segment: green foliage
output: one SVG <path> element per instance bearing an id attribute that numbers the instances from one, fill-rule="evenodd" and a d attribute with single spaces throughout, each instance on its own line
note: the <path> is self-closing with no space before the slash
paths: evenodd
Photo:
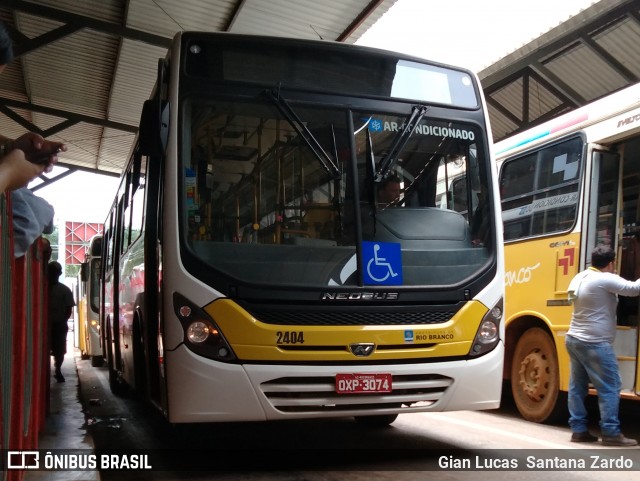
<path id="1" fill-rule="evenodd" d="M 59 245 L 58 241 L 59 239 L 59 229 L 55 225 L 54 230 L 51 234 L 43 234 L 43 237 L 49 241 L 52 251 L 50 261 L 59 261 L 59 253 L 58 255 Z"/>
<path id="2" fill-rule="evenodd" d="M 72 265 L 69 264 L 65 265 L 65 277 L 68 278 L 76 278 L 80 270 L 80 265 Z"/>

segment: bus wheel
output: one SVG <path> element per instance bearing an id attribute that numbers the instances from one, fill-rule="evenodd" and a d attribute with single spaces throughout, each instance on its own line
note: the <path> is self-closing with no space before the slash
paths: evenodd
<path id="1" fill-rule="evenodd" d="M 141 320 L 136 317 L 133 326 L 133 346 L 134 368 L 135 388 L 137 395 L 144 399 L 146 398 L 146 376 L 145 359 L 142 334 L 141 331 Z"/>
<path id="2" fill-rule="evenodd" d="M 109 383 L 110 389 L 113 394 L 117 396 L 124 396 L 128 394 L 128 390 L 127 386 L 121 378 L 116 370 L 109 366 L 108 370 L 109 378 Z"/>
<path id="3" fill-rule="evenodd" d="M 357 423 L 369 427 L 384 427 L 389 425 L 394 422 L 397 418 L 399 414 L 388 414 L 386 415 L 357 416 L 356 415 L 355 419 Z"/>
<path id="4" fill-rule="evenodd" d="M 104 359 L 101 355 L 93 355 L 95 356 L 91 356 L 91 366 L 94 367 L 100 367 L 103 365 Z"/>
<path id="5" fill-rule="evenodd" d="M 117 396 L 124 396 L 127 392 L 127 386 L 120 377 L 118 373 L 114 368 L 115 362 L 111 350 L 109 350 L 108 353 L 107 363 L 108 367 L 108 376 L 110 389 L 113 394 Z M 111 346 L 112 344 L 112 340 L 110 332 L 107 335 L 108 345 Z M 111 325 L 107 327 L 110 329 Z"/>
<path id="6" fill-rule="evenodd" d="M 540 423 L 555 421 L 565 406 L 560 402 L 559 377 L 558 363 L 555 345 L 549 334 L 541 328 L 532 328 L 524 332 L 517 342 L 512 361 L 511 374 L 511 388 L 515 404 L 522 417 L 529 421 Z"/>

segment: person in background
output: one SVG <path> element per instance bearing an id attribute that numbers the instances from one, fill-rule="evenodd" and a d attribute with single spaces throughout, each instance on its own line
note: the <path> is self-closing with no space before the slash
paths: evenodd
<path id="1" fill-rule="evenodd" d="M 638 444 L 636 440 L 627 438 L 621 433 L 619 417 L 620 392 L 622 385 L 617 359 L 613 344 L 616 333 L 616 315 L 618 295 L 632 297 L 640 295 L 640 280 L 630 281 L 624 279 L 615 273 L 615 253 L 610 246 L 600 245 L 593 250 L 591 256 L 591 267 L 577 274 L 568 287 L 569 298 L 573 305 L 573 313 L 565 341 L 570 360 L 570 373 L 568 399 L 569 423 L 572 430 L 571 442 L 595 442 L 599 439 L 588 431 L 587 410 L 585 404 L 590 382 L 597 391 L 600 416 L 602 444 L 608 446 L 634 446 Z"/>
<path id="2" fill-rule="evenodd" d="M 54 365 L 55 369 L 54 376 L 57 382 L 66 382 L 61 370 L 61 368 L 66 352 L 68 325 L 67 321 L 71 316 L 75 303 L 71 289 L 64 284 L 59 282 L 59 278 L 62 273 L 62 267 L 57 261 L 53 261 L 48 264 L 47 277 L 48 275 L 48 318 L 50 333 L 50 349 L 54 359 Z"/>
<path id="3" fill-rule="evenodd" d="M 57 161 L 57 154 L 66 150 L 66 146 L 62 143 L 45 140 L 42 136 L 34 132 L 27 132 L 14 140 L 0 134 L 0 193 L 6 190 L 14 190 L 23 186 L 44 172 L 50 172 Z M 11 39 L 4 25 L 0 22 L 0 73 L 4 71 L 6 67 L 13 59 L 13 48 Z"/>
<path id="4" fill-rule="evenodd" d="M 395 176 L 391 176 L 384 181 L 380 186 L 377 191 L 377 195 L 378 203 L 380 207 L 385 207 L 400 198 L 401 192 L 401 184 L 399 179 Z"/>

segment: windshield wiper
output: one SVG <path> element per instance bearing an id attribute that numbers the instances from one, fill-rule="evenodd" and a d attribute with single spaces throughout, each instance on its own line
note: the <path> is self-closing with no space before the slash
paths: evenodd
<path id="1" fill-rule="evenodd" d="M 375 172 L 375 158 L 373 152 L 373 146 L 370 131 L 367 127 L 366 134 L 366 152 L 365 171 L 367 190 L 367 196 L 369 205 L 371 209 L 371 214 L 373 221 L 373 234 L 376 235 L 377 219 L 377 209 L 376 188 L 374 180 Z"/>
<path id="2" fill-rule="evenodd" d="M 380 183 L 385 179 L 391 168 L 395 163 L 400 153 L 415 130 L 415 129 L 429 108 L 425 106 L 414 106 L 410 118 L 403 128 L 399 131 L 386 155 L 382 160 L 373 182 Z"/>
<path id="3" fill-rule="evenodd" d="M 267 90 L 266 94 L 274 103 L 278 109 L 297 132 L 299 136 L 303 138 L 305 142 L 325 169 L 334 179 L 338 179 L 341 175 L 340 169 L 335 161 L 327 154 L 318 141 L 307 127 L 297 115 L 285 99 L 271 90 Z M 333 140 L 335 147 L 335 136 Z"/>

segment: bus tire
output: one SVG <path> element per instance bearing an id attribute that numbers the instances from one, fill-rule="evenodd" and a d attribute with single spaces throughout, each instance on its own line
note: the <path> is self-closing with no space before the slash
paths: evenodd
<path id="1" fill-rule="evenodd" d="M 355 419 L 357 423 L 368 427 L 385 427 L 393 423 L 397 418 L 399 414 L 387 414 L 385 415 L 356 416 Z"/>
<path id="2" fill-rule="evenodd" d="M 112 352 L 109 348 L 107 361 L 108 371 L 109 386 L 112 393 L 117 396 L 124 396 L 127 392 L 127 386 L 121 378 L 118 373 L 114 368 L 115 361 Z M 109 346 L 112 346 L 112 339 L 110 331 L 111 327 L 112 326 L 108 325 L 107 341 Z"/>
<path id="3" fill-rule="evenodd" d="M 120 377 L 117 372 L 110 365 L 108 371 L 109 377 L 109 384 L 111 392 L 115 395 L 120 397 L 126 395 L 128 390 L 126 385 Z"/>
<path id="4" fill-rule="evenodd" d="M 561 413 L 565 412 L 566 406 L 560 393 L 559 384 L 559 368 L 555 344 L 550 335 L 543 329 L 536 327 L 524 332 L 517 342 L 513 355 L 511 371 L 511 390 L 516 407 L 524 419 L 538 423 L 544 423 L 557 421 Z"/>
<path id="5" fill-rule="evenodd" d="M 100 355 L 93 355 L 95 356 L 91 356 L 91 366 L 94 367 L 101 367 L 103 364 L 104 360 L 102 356 Z"/>
<path id="6" fill-rule="evenodd" d="M 147 395 L 147 388 L 145 359 L 144 348 L 144 343 L 141 328 L 141 320 L 136 317 L 133 324 L 133 330 L 132 334 L 133 338 L 133 348 L 134 370 L 135 388 L 136 394 L 142 399 L 146 399 Z"/>

